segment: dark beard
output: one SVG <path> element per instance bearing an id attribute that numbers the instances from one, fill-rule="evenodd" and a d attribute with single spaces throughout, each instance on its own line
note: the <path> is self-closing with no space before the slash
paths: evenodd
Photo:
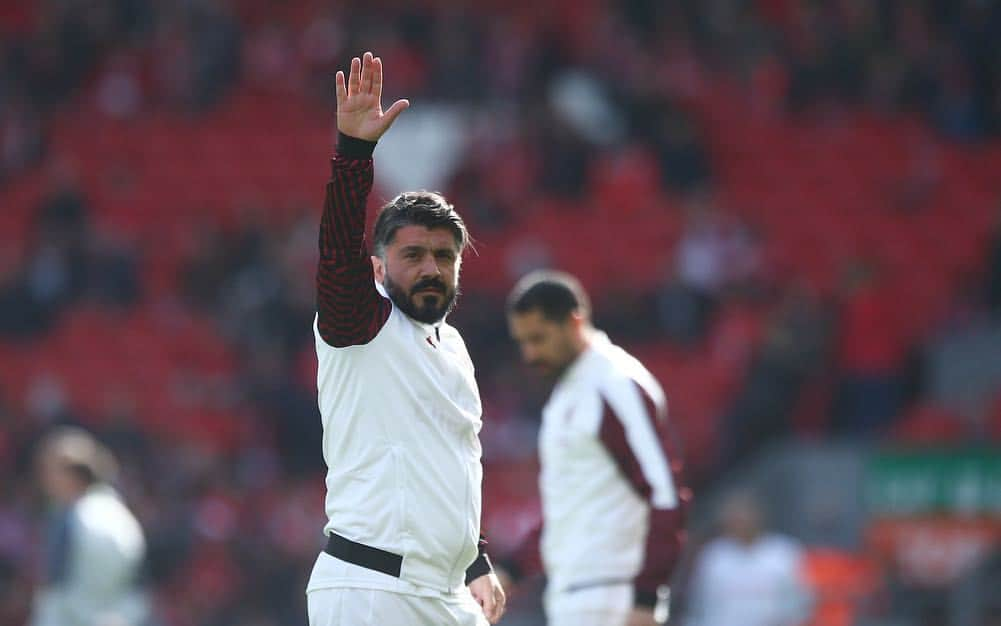
<path id="1" fill-rule="evenodd" d="M 403 313 L 419 322 L 427 324 L 434 324 L 440 322 L 454 307 L 456 301 L 457 291 L 448 289 L 444 282 L 439 279 L 432 278 L 420 280 L 413 286 L 408 294 L 397 284 L 392 281 L 387 273 L 383 284 L 387 293 L 392 301 Z M 439 289 L 439 294 L 443 297 L 440 305 L 435 305 L 435 299 L 424 296 L 420 298 L 421 305 L 414 304 L 414 294 L 429 287 Z"/>

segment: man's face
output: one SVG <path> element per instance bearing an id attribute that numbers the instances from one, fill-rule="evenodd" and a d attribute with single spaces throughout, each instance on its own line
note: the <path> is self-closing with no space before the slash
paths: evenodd
<path id="1" fill-rule="evenodd" d="M 77 497 L 82 490 L 79 482 L 67 468 L 64 462 L 52 454 L 45 454 L 36 460 L 40 486 L 45 495 L 51 500 L 60 504 L 69 504 Z"/>
<path id="2" fill-rule="evenodd" d="M 574 337 L 579 331 L 580 319 L 572 316 L 562 322 L 549 320 L 538 309 L 522 313 L 512 312 L 508 317 L 509 330 L 512 337 L 519 345 L 523 361 L 543 377 L 554 378 L 564 371 L 576 357 L 578 352 L 575 346 Z"/>
<path id="3" fill-rule="evenodd" d="M 725 533 L 743 543 L 750 544 L 759 536 L 762 526 L 761 514 L 756 504 L 751 501 L 738 498 L 728 503 L 722 512 L 722 525 Z"/>
<path id="4" fill-rule="evenodd" d="M 391 243 L 386 246 L 384 260 L 374 257 L 376 279 L 382 282 L 394 304 L 410 317 L 423 323 L 432 324 L 439 322 L 453 307 L 457 296 L 459 269 L 461 260 L 456 242 L 451 230 L 443 227 L 430 229 L 419 225 L 407 225 L 398 229 Z"/>

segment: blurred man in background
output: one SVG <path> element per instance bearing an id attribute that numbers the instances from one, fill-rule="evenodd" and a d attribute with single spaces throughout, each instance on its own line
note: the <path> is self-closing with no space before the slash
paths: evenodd
<path id="1" fill-rule="evenodd" d="M 148 622 L 150 610 L 148 600 L 139 583 L 146 550 L 145 539 L 139 523 L 110 484 L 115 472 L 116 464 L 109 451 L 87 432 L 76 428 L 65 428 L 54 432 L 41 442 L 37 462 L 40 485 L 53 507 L 46 539 L 45 583 L 36 598 L 31 626 L 139 626 Z"/>
<path id="2" fill-rule="evenodd" d="M 338 144 L 321 224 L 315 331 L 324 458 L 327 464 L 327 546 L 316 562 L 307 587 L 310 626 L 393 625 L 479 626 L 499 619 L 504 609 L 504 594 L 486 556 L 479 533 L 481 509 L 481 403 L 470 358 L 459 332 L 444 322 L 456 299 L 462 252 L 470 239 L 463 221 L 441 195 L 427 192 L 403 193 L 383 208 L 375 224 L 372 257 L 365 242 L 365 207 L 373 182 L 373 152 L 377 141 L 409 103 L 401 99 L 382 112 L 382 61 L 367 52 L 362 59 L 353 58 L 347 81 L 341 71 L 336 77 Z"/>
<path id="3" fill-rule="evenodd" d="M 578 280 L 565 273 L 546 271 L 527 274 L 515 287 L 508 300 L 508 325 L 525 361 L 541 375 L 557 381 L 543 411 L 540 439 L 542 504 L 541 553 L 548 581 L 545 603 L 550 626 L 637 626 L 655 623 L 654 609 L 660 592 L 662 599 L 681 551 L 684 535 L 684 514 L 691 496 L 682 479 L 680 451 L 668 435 L 666 396 L 658 382 L 641 363 L 591 326 L 589 300 Z"/>
<path id="4" fill-rule="evenodd" d="M 742 491 L 733 493 L 723 503 L 720 516 L 722 536 L 709 543 L 698 556 L 691 584 L 691 600 L 688 612 L 687 626 L 796 626 L 805 623 L 810 614 L 810 593 L 803 577 L 802 553 L 798 545 L 791 539 L 764 531 L 762 510 L 752 494 Z"/>

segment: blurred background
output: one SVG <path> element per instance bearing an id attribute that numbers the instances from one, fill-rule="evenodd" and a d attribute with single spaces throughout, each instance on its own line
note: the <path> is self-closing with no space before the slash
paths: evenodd
<path id="1" fill-rule="evenodd" d="M 41 571 L 45 507 L 32 474 L 33 443 L 56 424 L 82 424 L 112 448 L 123 466 L 119 486 L 147 530 L 149 580 L 162 626 L 260 626 L 305 624 L 304 582 L 321 545 L 323 478 L 312 331 L 317 230 L 333 141 L 333 73 L 366 49 L 385 59 L 387 100 L 406 96 L 413 104 L 378 148 L 372 209 L 406 188 L 443 190 L 466 218 L 479 245 L 463 265 L 463 295 L 451 319 L 469 344 L 484 399 L 485 524 L 494 556 L 509 553 L 539 516 L 535 437 L 547 388 L 523 371 L 506 333 L 502 300 L 515 279 L 531 268 L 554 266 L 579 275 L 595 302 L 595 324 L 645 362 L 665 386 L 696 493 L 690 556 L 675 582 L 678 624 L 700 547 L 717 535 L 717 501 L 734 486 L 757 489 L 768 528 L 799 542 L 813 599 L 807 624 L 1001 625 L 1001 13 L 1001 3 L 989 0 L 480 0 L 341 1 L 205 0 L 8 0 L 0 2 L 0 625 L 23 625 Z M 535 579 L 513 600 L 507 624 L 541 624 Z"/>

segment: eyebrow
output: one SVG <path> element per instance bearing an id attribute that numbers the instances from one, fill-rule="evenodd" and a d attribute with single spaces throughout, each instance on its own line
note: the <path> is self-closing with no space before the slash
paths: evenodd
<path id="1" fill-rule="evenodd" d="M 400 252 L 404 254 L 412 252 L 426 252 L 430 250 L 433 253 L 447 252 L 453 255 L 457 255 L 457 251 L 453 248 L 447 247 L 429 248 L 425 246 L 414 244 L 413 244 L 402 247 Z"/>

